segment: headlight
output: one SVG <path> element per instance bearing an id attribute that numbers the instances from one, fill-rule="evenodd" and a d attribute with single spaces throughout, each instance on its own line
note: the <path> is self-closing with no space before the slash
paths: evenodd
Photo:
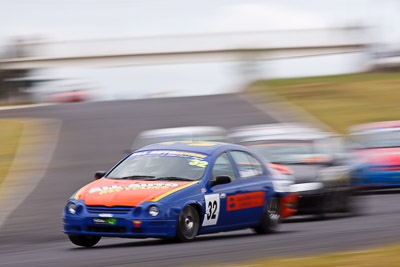
<path id="1" fill-rule="evenodd" d="M 71 202 L 67 204 L 67 208 L 68 212 L 72 214 L 76 214 L 77 208 L 76 210 L 76 205 L 73 203 Z"/>
<path id="2" fill-rule="evenodd" d="M 154 217 L 158 215 L 159 213 L 159 208 L 157 206 L 151 205 L 153 206 L 150 206 L 148 211 L 150 215 Z"/>
<path id="3" fill-rule="evenodd" d="M 275 191 L 278 192 L 289 192 L 290 190 L 290 186 L 294 184 L 293 181 L 286 180 L 272 179 L 273 186 Z"/>

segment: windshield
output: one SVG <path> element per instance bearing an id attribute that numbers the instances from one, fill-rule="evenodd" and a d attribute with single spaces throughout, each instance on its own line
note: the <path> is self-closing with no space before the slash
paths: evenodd
<path id="1" fill-rule="evenodd" d="M 193 152 L 161 150 L 148 151 L 136 152 L 132 154 L 107 175 L 107 178 L 116 179 L 145 180 L 157 180 L 180 181 L 193 181 L 201 179 L 208 164 L 208 158 L 206 155 Z"/>
<path id="2" fill-rule="evenodd" d="M 328 154 L 324 152 L 324 149 L 321 144 L 321 147 L 312 142 L 283 142 L 281 143 L 272 143 L 262 144 L 248 145 L 248 147 L 258 153 L 265 158 L 273 163 L 284 164 L 309 163 L 317 163 L 326 162 L 330 160 Z"/>
<path id="3" fill-rule="evenodd" d="M 400 128 L 396 129 L 398 130 L 394 130 L 388 131 L 390 130 L 380 132 L 364 134 L 355 135 L 351 137 L 351 138 L 354 144 L 355 142 L 356 148 L 362 148 L 360 149 L 367 148 L 365 149 L 374 148 L 381 148 L 396 147 L 400 147 Z"/>

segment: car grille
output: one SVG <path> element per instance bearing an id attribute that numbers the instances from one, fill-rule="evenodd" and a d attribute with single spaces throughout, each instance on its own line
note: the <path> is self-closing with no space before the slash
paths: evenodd
<path id="1" fill-rule="evenodd" d="M 126 227 L 118 226 L 88 226 L 87 229 L 88 232 L 95 232 L 112 233 L 125 233 L 127 232 Z"/>
<path id="2" fill-rule="evenodd" d="M 132 209 L 134 207 L 116 206 L 112 207 L 100 206 L 87 206 L 87 211 L 90 213 L 101 213 L 120 214 L 125 214 L 129 213 Z"/>

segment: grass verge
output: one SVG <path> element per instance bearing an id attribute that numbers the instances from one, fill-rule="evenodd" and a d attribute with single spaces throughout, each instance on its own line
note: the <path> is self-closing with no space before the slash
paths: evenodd
<path id="1" fill-rule="evenodd" d="M 345 133 L 348 127 L 355 124 L 378 121 L 393 120 L 400 120 L 400 73 L 380 73 L 376 74 L 365 73 L 357 74 L 285 79 L 265 80 L 256 82 L 244 92 L 254 93 L 259 103 L 270 103 L 270 92 L 285 99 L 306 111 L 338 132 Z M 359 267 L 400 266 L 400 245 L 394 245 L 371 250 L 337 253 L 301 258 L 274 259 L 253 261 L 239 266 L 250 266 L 257 267 L 261 266 L 300 267 L 317 267 L 355 266 Z"/>
<path id="2" fill-rule="evenodd" d="M 376 249 L 328 254 L 299 258 L 293 257 L 282 259 L 258 260 L 239 265 L 223 265 L 226 266 L 242 266 L 261 267 L 265 266 L 272 267 L 379 267 L 383 266 L 388 267 L 398 267 L 400 262 L 400 245 L 392 245 Z"/>
<path id="3" fill-rule="evenodd" d="M 347 128 L 352 125 L 362 123 L 389 120 L 400 120 L 400 73 L 380 73 L 376 74 L 366 73 L 358 74 L 312 77 L 285 79 L 269 80 L 265 80 L 257 82 L 244 91 L 257 94 L 257 99 L 264 98 L 267 103 L 267 93 L 270 92 L 282 97 L 303 109 L 338 132 L 345 133 Z"/>
<path id="4" fill-rule="evenodd" d="M 23 126 L 23 122 L 14 120 L 2 119 L 0 121 L 0 130 L 1 128 L 0 135 L 0 187 L 7 174 L 13 160 L 18 147 L 20 137 L 22 133 Z"/>

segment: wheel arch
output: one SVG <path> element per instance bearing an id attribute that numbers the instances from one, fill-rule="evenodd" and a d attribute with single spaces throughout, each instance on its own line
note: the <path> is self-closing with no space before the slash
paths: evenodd
<path id="1" fill-rule="evenodd" d="M 188 203 L 184 206 L 188 206 L 189 205 L 194 207 L 198 213 L 199 216 L 202 222 L 202 219 L 204 214 L 203 209 L 201 204 L 197 202 L 190 202 Z"/>
<path id="2" fill-rule="evenodd" d="M 182 207 L 182 211 L 185 206 L 191 206 L 195 208 L 195 209 L 198 213 L 200 221 L 200 229 L 203 222 L 204 215 L 203 206 L 202 204 L 196 201 L 190 201 L 186 203 Z"/>
<path id="3" fill-rule="evenodd" d="M 279 202 L 281 201 L 284 196 L 284 193 L 276 192 L 275 191 L 273 192 L 266 197 L 266 201 L 264 207 L 264 209 L 267 209 L 268 205 L 271 200 L 271 199 L 276 198 L 277 198 Z"/>

